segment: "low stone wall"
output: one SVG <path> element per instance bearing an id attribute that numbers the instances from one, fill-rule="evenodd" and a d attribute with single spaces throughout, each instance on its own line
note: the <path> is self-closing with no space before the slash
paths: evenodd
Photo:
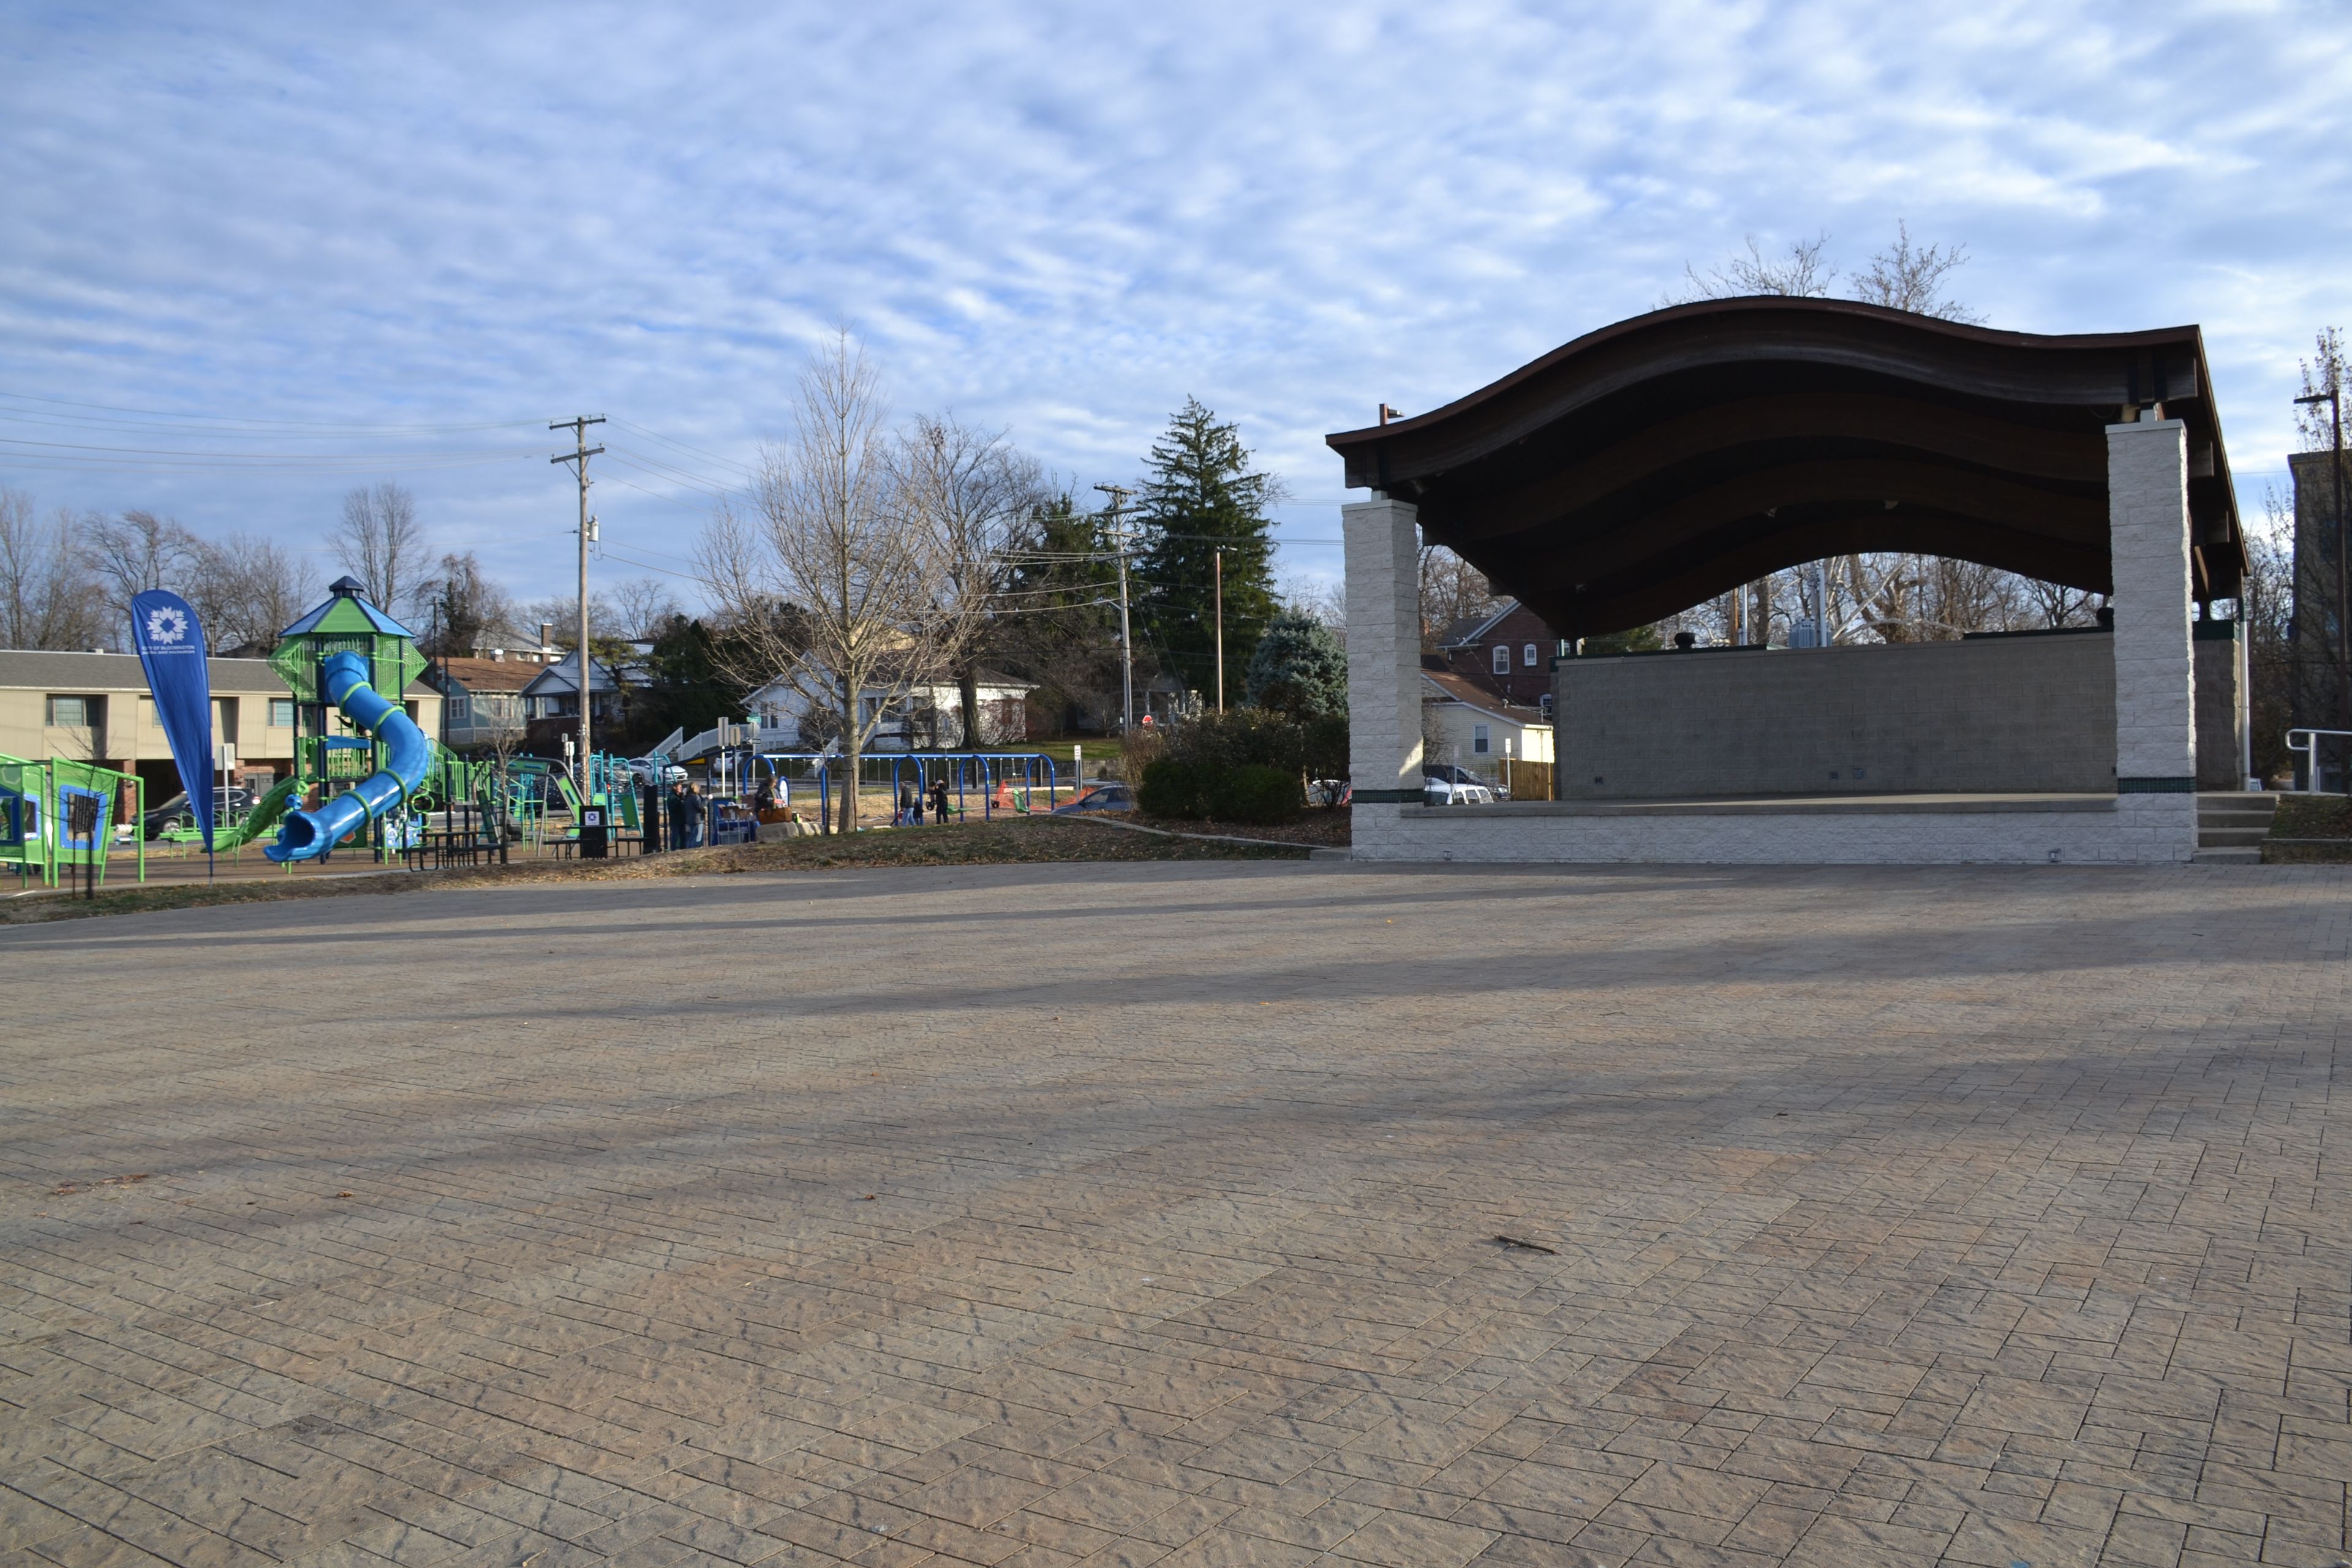
<path id="1" fill-rule="evenodd" d="M 2197 839 L 2195 795 L 2184 794 L 2040 797 L 1920 798 L 1632 804 L 1520 803 L 1461 808 L 1358 805 L 1353 810 L 1353 859 L 1372 861 L 1754 864 L 2049 864 L 2179 862 L 2191 858 Z"/>
<path id="2" fill-rule="evenodd" d="M 1560 660 L 1556 672 L 1558 788 L 1559 800 L 1940 791 L 2109 793 L 2116 788 L 2116 687 L 2112 635 L 2084 632 L 1932 643 L 1803 649 L 1734 649 Z"/>

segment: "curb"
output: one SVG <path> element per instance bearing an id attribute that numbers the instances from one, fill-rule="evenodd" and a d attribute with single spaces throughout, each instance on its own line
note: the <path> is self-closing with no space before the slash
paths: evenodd
<path id="1" fill-rule="evenodd" d="M 1108 819 L 1098 816 L 1074 814 L 1068 819 L 1104 827 L 1174 838 L 1213 843 L 1223 843 L 1307 851 L 1307 859 L 1320 858 L 1328 855 L 1347 858 L 1349 851 L 1302 844 L 1295 841 L 1265 839 L 1233 836 L 1186 833 Z"/>

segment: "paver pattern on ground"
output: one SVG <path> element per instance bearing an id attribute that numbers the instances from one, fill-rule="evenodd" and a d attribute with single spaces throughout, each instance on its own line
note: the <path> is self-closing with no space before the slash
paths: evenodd
<path id="1" fill-rule="evenodd" d="M 2345 1069 L 2352 874 L 2339 868 L 1423 870 L 1283 864 L 1002 867 L 517 888 L 189 910 L 0 932 L 12 1016 L 0 1034 L 0 1568 L 753 1568 L 761 1564 L 1756 1564 L 2336 1563 L 2344 1555 L 2352 1445 L 2352 1110 L 2331 1100 Z"/>

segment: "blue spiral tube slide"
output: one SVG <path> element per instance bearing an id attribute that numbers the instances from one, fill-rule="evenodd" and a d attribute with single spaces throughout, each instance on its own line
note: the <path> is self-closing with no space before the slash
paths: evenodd
<path id="1" fill-rule="evenodd" d="M 289 812 L 276 842 L 264 847 L 264 854 L 275 862 L 320 858 L 356 828 L 384 813 L 423 782 L 429 762 L 430 742 L 400 704 L 381 695 L 368 684 L 368 660 L 360 653 L 346 651 L 329 655 L 323 662 L 325 693 L 331 701 L 388 749 L 387 766 L 312 811 Z"/>

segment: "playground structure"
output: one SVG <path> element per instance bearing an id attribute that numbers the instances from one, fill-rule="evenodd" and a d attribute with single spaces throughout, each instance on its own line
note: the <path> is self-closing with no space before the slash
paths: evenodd
<path id="1" fill-rule="evenodd" d="M 143 814 L 143 788 L 138 776 L 62 757 L 40 761 L 0 755 L 0 870 L 14 868 L 22 887 L 37 878 L 45 886 L 57 887 L 79 867 L 91 883 L 103 887 L 109 867 L 108 847 L 120 823 L 138 824 Z M 134 830 L 139 880 L 145 880 L 145 845 Z M 131 805 L 126 815 L 121 805 L 127 793 Z"/>
<path id="2" fill-rule="evenodd" d="M 432 745 L 396 699 L 426 666 L 411 631 L 364 598 L 361 584 L 346 575 L 331 585 L 330 597 L 284 631 L 269 662 L 295 696 L 295 769 L 278 798 L 278 837 L 264 852 L 274 861 L 323 859 L 345 842 L 372 842 L 376 859 L 388 860 L 417 828 L 410 798 L 430 770 Z M 258 808 L 241 828 L 240 843 L 249 841 L 268 826 Z M 296 805 L 316 790 L 316 807 Z"/>

